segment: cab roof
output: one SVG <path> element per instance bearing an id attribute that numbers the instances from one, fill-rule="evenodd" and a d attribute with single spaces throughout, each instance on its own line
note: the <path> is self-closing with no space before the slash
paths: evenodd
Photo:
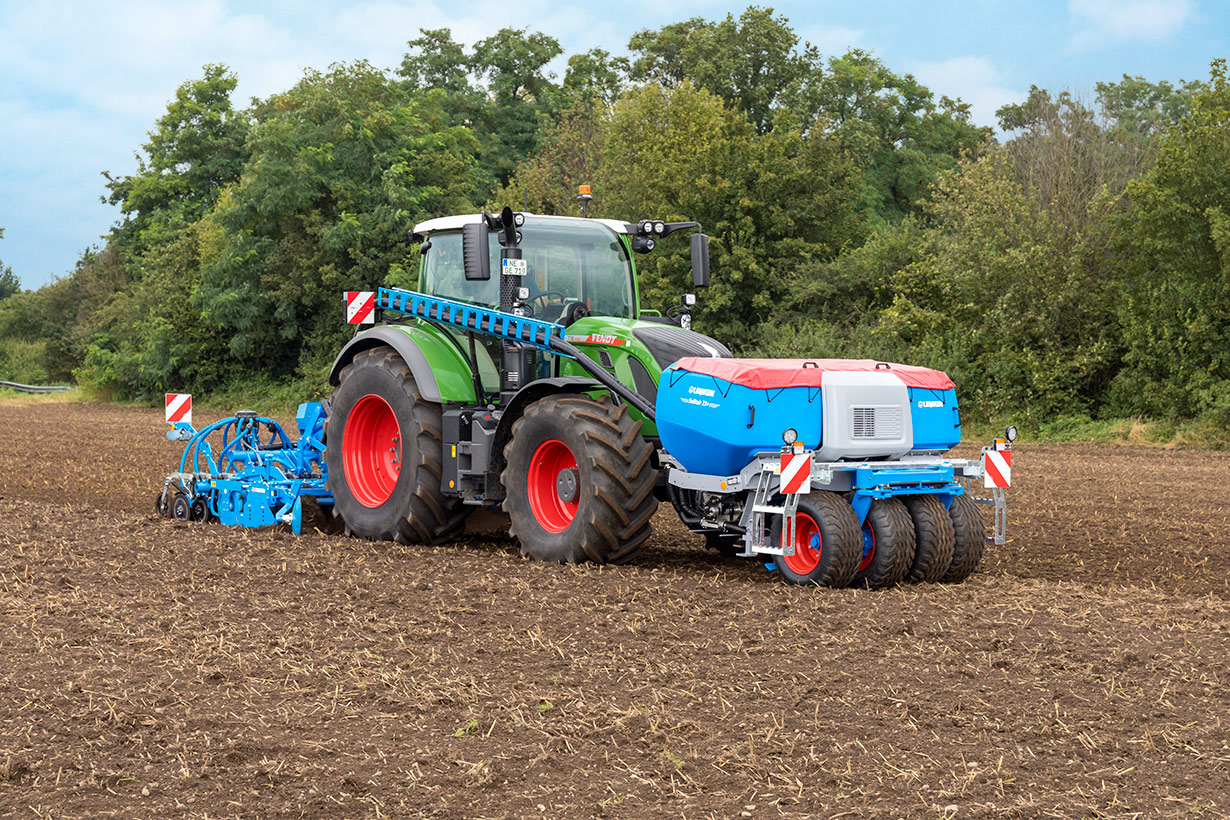
<path id="1" fill-rule="evenodd" d="M 425 236 L 439 231 L 460 230 L 464 225 L 478 223 L 481 218 L 480 214 L 462 214 L 435 218 L 419 223 L 414 227 L 413 232 Z M 618 234 L 627 234 L 631 233 L 629 225 L 621 221 L 604 219 L 560 216 L 539 215 L 525 212 L 526 217 L 530 218 L 562 222 L 595 223 L 601 224 Z"/>

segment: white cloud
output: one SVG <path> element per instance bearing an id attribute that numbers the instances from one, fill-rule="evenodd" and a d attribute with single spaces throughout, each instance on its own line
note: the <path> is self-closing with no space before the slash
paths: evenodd
<path id="1" fill-rule="evenodd" d="M 1194 17 L 1194 7 L 1191 0 L 1069 0 L 1069 13 L 1075 28 L 1068 45 L 1074 49 L 1087 49 L 1118 41 L 1160 41 L 1171 37 Z"/>
<path id="2" fill-rule="evenodd" d="M 104 191 L 100 170 L 122 175 L 136 169 L 133 156 L 181 83 L 199 77 L 205 63 L 226 63 L 237 75 L 236 106 L 290 88 L 308 67 L 323 70 L 332 63 L 366 59 L 379 68 L 395 68 L 420 28 L 450 28 L 456 40 L 469 46 L 503 27 L 541 29 L 558 38 L 569 53 L 598 46 L 622 53 L 627 41 L 608 20 L 594 22 L 592 8 L 557 7 L 555 0 L 526 0 L 514 6 L 500 0 L 451 5 L 441 0 L 364 0 L 342 3 L 307 0 L 197 0 L 187 3 L 158 0 L 124 0 L 105 4 L 86 0 L 48 0 L 38 3 L 0 2 L 0 218 L 6 230 L 0 255 L 31 286 L 71 268 L 81 249 L 95 241 L 120 214 L 97 203 Z M 550 67 L 561 74 L 566 65 L 561 58 Z"/>
<path id="3" fill-rule="evenodd" d="M 952 98 L 958 98 L 971 105 L 971 116 L 975 124 L 997 126 L 995 112 L 1005 104 L 1022 102 L 1027 98 L 1024 92 L 1004 86 L 1000 73 L 988 59 L 980 57 L 967 56 L 940 61 L 911 61 L 906 64 L 911 73 L 937 96 L 946 95 Z"/>

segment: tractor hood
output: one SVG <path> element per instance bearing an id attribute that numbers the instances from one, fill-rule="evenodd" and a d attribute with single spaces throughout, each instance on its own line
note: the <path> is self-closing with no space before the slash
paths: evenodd
<path id="1" fill-rule="evenodd" d="M 729 358 L 733 355 L 723 344 L 709 337 L 691 330 L 672 325 L 638 322 L 632 333 L 650 352 L 661 369 L 665 369 L 677 360 L 686 357 L 711 358 Z"/>
<path id="2" fill-rule="evenodd" d="M 723 344 L 705 335 L 671 324 L 639 320 L 615 319 L 604 317 L 589 317 L 576 322 L 568 328 L 566 340 L 573 344 L 620 347 L 638 343 L 651 355 L 660 370 L 664 370 L 679 359 L 687 357 L 710 358 L 729 358 L 733 355 Z"/>

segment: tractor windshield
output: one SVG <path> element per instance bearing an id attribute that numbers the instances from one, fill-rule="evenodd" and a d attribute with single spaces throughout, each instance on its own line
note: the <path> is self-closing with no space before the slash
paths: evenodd
<path id="1" fill-rule="evenodd" d="M 612 230 L 598 222 L 527 216 L 522 232 L 521 250 L 529 268 L 524 283 L 530 294 L 527 305 L 535 317 L 549 321 L 559 321 L 570 303 L 583 302 L 593 315 L 632 318 L 635 314 L 632 266 L 624 245 Z M 460 231 L 433 234 L 424 265 L 420 289 L 427 294 L 495 307 L 499 301 L 500 245 L 494 232 L 489 236 L 491 280 L 470 282 L 465 279 Z"/>

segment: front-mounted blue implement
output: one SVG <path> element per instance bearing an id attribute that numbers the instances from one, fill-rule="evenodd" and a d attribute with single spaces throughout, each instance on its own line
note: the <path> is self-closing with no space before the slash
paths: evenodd
<path id="1" fill-rule="evenodd" d="M 188 422 L 175 422 L 166 437 L 173 441 L 187 441 L 178 471 L 168 476 L 156 500 L 156 511 L 164 517 L 200 521 L 216 520 L 225 525 L 255 527 L 286 524 L 297 534 L 307 525 L 329 524 L 334 497 L 326 488 L 327 466 L 324 460 L 324 424 L 328 411 L 327 403 L 312 402 L 299 405 L 296 420 L 300 438 L 294 444 L 279 422 L 246 410 L 197 430 Z"/>

